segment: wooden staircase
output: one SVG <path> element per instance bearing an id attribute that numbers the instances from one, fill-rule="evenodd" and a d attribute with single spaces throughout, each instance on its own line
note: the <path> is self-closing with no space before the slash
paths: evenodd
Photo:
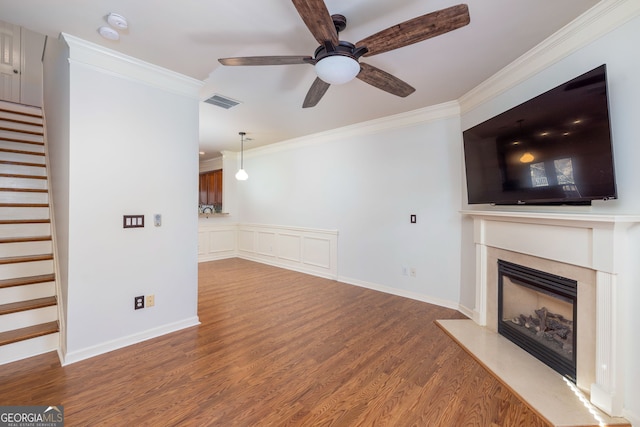
<path id="1" fill-rule="evenodd" d="M 40 108 L 0 101 L 0 364 L 6 363 L 49 351 L 57 350 L 59 346 L 59 326 L 50 217 L 47 172 L 45 159 L 43 118 Z"/>

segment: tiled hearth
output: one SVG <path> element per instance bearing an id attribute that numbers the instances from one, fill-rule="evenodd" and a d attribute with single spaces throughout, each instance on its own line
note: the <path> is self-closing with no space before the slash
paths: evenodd
<path id="1" fill-rule="evenodd" d="M 554 425 L 598 425 L 594 420 L 593 412 L 610 424 L 625 424 L 624 420 L 614 417 L 621 416 L 623 397 L 621 390 L 614 385 L 624 383 L 622 365 L 623 359 L 622 348 L 616 334 L 618 329 L 617 290 L 624 278 L 624 261 L 618 254 L 625 253 L 628 228 L 640 221 L 638 216 L 492 211 L 465 211 L 474 221 L 474 241 L 476 245 L 476 305 L 472 320 L 443 321 L 439 324 L 468 351 Z M 564 381 L 560 375 L 497 333 L 497 259 L 503 260 L 576 280 L 578 284 L 578 297 L 577 378 L 576 385 Z M 495 345 L 508 353 L 507 360 L 517 360 L 518 371 L 512 372 L 513 363 L 496 360 Z M 565 406 L 573 401 L 575 408 Z M 579 398 L 575 391 L 586 397 Z"/>

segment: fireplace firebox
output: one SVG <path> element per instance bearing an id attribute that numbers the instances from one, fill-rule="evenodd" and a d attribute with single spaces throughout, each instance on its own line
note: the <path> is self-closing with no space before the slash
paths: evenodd
<path id="1" fill-rule="evenodd" d="M 529 353 L 572 381 L 576 382 L 576 357 L 577 281 L 498 259 L 498 333 L 504 336 Z"/>

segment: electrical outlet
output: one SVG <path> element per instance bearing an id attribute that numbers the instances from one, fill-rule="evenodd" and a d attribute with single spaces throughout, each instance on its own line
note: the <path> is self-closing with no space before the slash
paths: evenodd
<path id="1" fill-rule="evenodd" d="M 410 270 L 410 276 L 415 278 L 416 276 L 416 270 L 413 266 Z"/>
<path id="2" fill-rule="evenodd" d="M 145 297 L 143 296 L 138 296 L 134 297 L 134 309 L 136 310 L 144 308 L 145 304 Z"/>
<path id="3" fill-rule="evenodd" d="M 155 305 L 155 295 L 147 295 L 146 300 L 146 305 L 147 307 L 151 307 Z"/>

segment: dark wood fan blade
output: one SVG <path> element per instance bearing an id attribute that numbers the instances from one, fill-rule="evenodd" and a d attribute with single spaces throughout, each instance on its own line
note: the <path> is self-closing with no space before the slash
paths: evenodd
<path id="1" fill-rule="evenodd" d="M 271 65 L 314 64 L 314 59 L 309 56 L 255 56 L 253 57 L 246 57 L 224 58 L 217 59 L 221 64 L 227 66 L 250 66 Z"/>
<path id="2" fill-rule="evenodd" d="M 363 56 L 371 56 L 399 48 L 431 38 L 440 35 L 467 25 L 470 21 L 467 4 L 461 4 L 420 16 L 388 28 L 366 38 L 355 44 L 358 47 L 365 47 L 369 50 Z"/>
<path id="3" fill-rule="evenodd" d="M 415 91 L 415 88 L 394 76 L 374 66 L 364 63 L 360 63 L 361 69 L 360 73 L 357 76 L 357 78 L 371 85 L 394 95 L 402 97 L 406 97 Z"/>
<path id="4" fill-rule="evenodd" d="M 319 44 L 324 44 L 325 41 L 330 41 L 335 47 L 339 42 L 338 33 L 326 6 L 323 0 L 291 0 L 305 24 Z"/>
<path id="5" fill-rule="evenodd" d="M 303 104 L 303 108 L 307 108 L 316 106 L 317 104 L 324 95 L 328 89 L 330 85 L 319 78 L 316 78 L 308 92 L 304 100 Z"/>

